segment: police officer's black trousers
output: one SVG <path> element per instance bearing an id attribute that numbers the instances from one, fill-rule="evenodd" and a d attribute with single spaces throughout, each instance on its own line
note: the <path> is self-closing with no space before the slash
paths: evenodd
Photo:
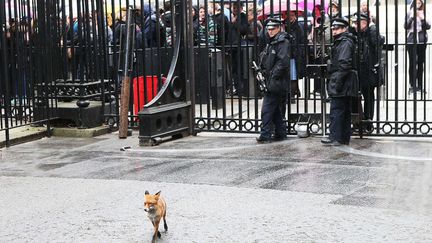
<path id="1" fill-rule="evenodd" d="M 270 139 L 272 134 L 272 124 L 274 124 L 275 132 L 275 136 L 280 137 L 286 137 L 286 125 L 284 121 L 283 122 L 284 117 L 286 102 L 286 96 L 278 96 L 270 94 L 266 94 L 263 101 L 261 115 L 262 120 L 261 137 L 266 139 Z"/>
<path id="2" fill-rule="evenodd" d="M 332 97 L 330 107 L 330 139 L 335 140 L 342 143 L 350 141 L 351 131 L 351 97 Z"/>

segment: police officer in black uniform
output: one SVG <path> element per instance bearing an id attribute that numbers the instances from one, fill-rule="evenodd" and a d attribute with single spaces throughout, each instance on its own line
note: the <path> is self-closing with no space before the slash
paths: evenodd
<path id="1" fill-rule="evenodd" d="M 286 102 L 290 79 L 289 73 L 290 59 L 290 46 L 287 32 L 282 32 L 281 27 L 284 22 L 276 18 L 272 18 L 267 20 L 266 28 L 268 33 L 269 38 L 268 43 L 260 55 L 260 65 L 267 89 L 264 95 L 261 114 L 262 122 L 261 134 L 257 139 L 257 143 L 265 143 L 274 140 L 278 141 L 286 138 L 287 131 L 285 122 L 283 121 L 286 108 Z M 274 124 L 274 135 L 272 138 L 273 126 Z"/>
<path id="2" fill-rule="evenodd" d="M 330 98 L 330 136 L 322 139 L 321 142 L 326 145 L 336 146 L 349 144 L 351 133 L 351 101 L 352 97 L 356 97 L 358 92 L 358 79 L 356 69 L 356 60 L 355 62 L 356 54 L 355 48 L 356 44 L 356 37 L 347 31 L 348 27 L 348 21 L 344 18 L 333 18 L 331 27 L 334 40 L 331 50 L 331 63 L 328 64 L 327 69 L 330 76 L 327 85 L 327 91 Z"/>

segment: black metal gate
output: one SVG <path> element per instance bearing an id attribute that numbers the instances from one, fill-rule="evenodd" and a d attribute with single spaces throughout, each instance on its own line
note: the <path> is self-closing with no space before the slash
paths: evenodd
<path id="1" fill-rule="evenodd" d="M 323 120 L 327 131 L 329 104 L 326 99 L 323 73 L 319 72 L 329 58 L 332 39 L 330 32 L 330 22 L 333 17 L 346 17 L 352 26 L 357 22 L 361 22 L 361 15 L 367 15 L 368 29 L 374 28 L 379 34 L 374 37 L 380 45 L 370 54 L 379 57 L 373 67 L 383 81 L 372 90 L 373 95 L 366 95 L 359 89 L 362 102 L 353 115 L 353 132 L 362 136 L 430 136 L 432 132 L 430 128 L 432 119 L 430 84 L 428 74 L 431 68 L 429 60 L 430 48 L 425 47 L 430 44 L 421 39 L 424 30 L 412 31 L 420 26 L 411 27 L 406 25 L 406 20 L 417 15 L 417 7 L 404 1 L 375 1 L 369 0 L 342 1 L 299 0 L 293 1 L 277 0 L 255 1 L 210 1 L 200 1 L 195 66 L 199 66 L 196 75 L 196 126 L 199 131 L 242 132 L 259 132 L 260 128 L 261 97 L 252 67 L 252 61 L 258 61 L 259 52 L 265 44 L 265 18 L 275 17 L 285 20 L 285 30 L 295 39 L 293 44 L 297 51 L 292 57 L 291 74 L 291 90 L 286 111 L 286 119 L 290 134 L 295 134 L 299 123 L 303 124 L 307 123 L 310 134 L 323 134 Z M 361 52 L 361 40 L 356 48 Z M 351 31 L 362 32 L 353 26 Z M 424 18 L 428 21 L 430 17 L 425 14 Z M 359 82 L 369 82 L 360 78 Z"/>
<path id="2" fill-rule="evenodd" d="M 57 24 L 54 17 L 56 9 L 48 7 L 41 1 L 37 3 L 36 1 L 9 1 L 1 0 L 0 5 L 0 91 L 1 96 L 0 111 L 0 130 L 4 132 L 6 145 L 9 145 L 10 135 L 10 129 L 41 122 L 47 122 L 47 130 L 49 135 L 50 125 L 49 121 L 53 116 L 50 109 L 44 109 L 44 112 L 36 119 L 34 115 L 34 111 L 35 107 L 42 107 L 47 108 L 56 106 L 55 94 L 45 92 L 47 89 L 46 80 L 52 80 L 62 74 L 58 68 L 62 66 L 56 60 L 61 53 L 55 41 L 58 33 L 55 27 Z M 34 19 L 38 19 L 37 23 Z"/>
<path id="3" fill-rule="evenodd" d="M 139 128 L 138 112 L 158 94 L 172 72 L 171 61 L 179 51 L 188 48 L 183 45 L 175 45 L 180 42 L 179 32 L 183 32 L 183 36 L 187 35 L 186 18 L 188 16 L 190 3 L 178 0 L 163 1 L 123 0 L 56 0 L 52 1 L 32 0 L 13 1 L 9 0 L 0 0 L 0 7 L 0 80 L 1 101 L 0 128 L 5 132 L 8 143 L 10 130 L 20 126 L 46 124 L 49 132 L 51 125 L 84 128 L 97 126 L 104 123 L 117 130 L 119 119 L 120 92 L 122 85 L 122 78 L 128 73 L 131 77 L 131 84 L 128 120 L 130 128 Z M 187 56 L 177 54 L 180 59 L 176 63 L 185 64 Z M 176 95 L 178 91 L 177 82 L 173 82 L 170 87 Z M 124 70 L 125 58 L 131 58 L 128 70 Z M 131 26 L 126 26 L 128 9 L 130 10 Z M 133 28 L 132 34 L 128 39 L 126 34 L 128 28 Z M 128 41 L 132 55 L 124 49 Z M 188 95 L 190 88 L 182 96 Z M 193 38 L 185 36 L 184 40 Z"/>
<path id="4" fill-rule="evenodd" d="M 285 28 L 294 37 L 293 46 L 298 50 L 292 57 L 291 90 L 285 116 L 290 134 L 295 134 L 298 123 L 307 122 L 310 134 L 323 134 L 323 124 L 328 127 L 325 78 L 316 71 L 326 64 L 332 41 L 329 31 L 329 21 L 339 8 L 340 16 L 346 16 L 354 23 L 359 20 L 360 12 L 368 13 L 369 23 L 385 38 L 377 53 L 380 58 L 377 66 L 385 81 L 374 90 L 374 115 L 367 121 L 360 111 L 353 115 L 355 132 L 361 135 L 431 136 L 431 88 L 428 74 L 431 68 L 429 43 L 424 37 L 428 30 L 418 29 L 429 25 L 405 25 L 405 20 L 423 18 L 428 22 L 427 5 L 408 4 L 404 1 L 370 1 L 286 0 L 193 0 L 189 1 L 167 0 L 57 0 L 53 1 L 31 0 L 0 0 L 0 84 L 1 98 L 0 129 L 5 132 L 7 141 L 10 128 L 26 125 L 46 123 L 48 132 L 52 122 L 63 120 L 66 126 L 89 127 L 104 123 L 114 128 L 118 127 L 121 79 L 125 74 L 126 12 L 128 8 L 132 11 L 133 25 L 131 65 L 131 82 L 129 112 L 129 127 L 138 128 L 138 112 L 156 96 L 165 83 L 170 71 L 179 29 L 194 43 L 193 56 L 180 61 L 186 70 L 193 69 L 194 73 L 186 72 L 187 88 L 187 100 L 192 102 L 196 131 L 247 132 L 256 133 L 260 132 L 262 98 L 252 67 L 252 61 L 258 61 L 260 51 L 265 45 L 265 20 L 269 17 L 278 17 L 287 21 Z M 179 45 L 182 51 L 192 47 Z M 184 21 L 175 21 L 180 14 Z M 192 9 L 182 4 L 194 4 Z"/>

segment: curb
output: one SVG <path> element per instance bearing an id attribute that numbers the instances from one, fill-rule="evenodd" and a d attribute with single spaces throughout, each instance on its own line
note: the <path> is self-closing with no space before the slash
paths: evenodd
<path id="1" fill-rule="evenodd" d="M 110 128 L 107 126 L 99 126 L 99 127 L 83 129 L 73 128 L 53 128 L 52 132 L 52 136 L 63 137 L 68 137 L 85 138 L 89 138 L 98 136 L 106 134 L 110 132 Z"/>
<path id="2" fill-rule="evenodd" d="M 38 127 L 25 126 L 21 127 L 15 128 L 9 130 L 9 146 L 15 145 L 32 141 L 44 138 L 48 135 L 46 127 Z M 6 147 L 6 140 L 4 130 L 2 134 L 0 137 L 0 148 Z"/>

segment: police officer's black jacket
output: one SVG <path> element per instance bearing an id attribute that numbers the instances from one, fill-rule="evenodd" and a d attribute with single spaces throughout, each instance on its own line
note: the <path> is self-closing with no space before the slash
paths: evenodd
<path id="1" fill-rule="evenodd" d="M 335 37 L 331 52 L 332 53 L 331 60 L 331 64 L 328 65 L 328 72 L 330 76 L 327 85 L 327 89 L 329 97 L 342 97 L 351 96 L 353 97 L 358 96 L 358 80 L 356 68 L 356 53 L 355 49 L 356 43 L 356 37 L 350 33 L 345 32 Z"/>
<path id="2" fill-rule="evenodd" d="M 267 88 L 268 92 L 272 94 L 281 95 L 285 95 L 289 87 L 289 83 L 290 75 L 289 77 L 290 57 L 290 46 L 288 36 L 288 34 L 284 32 L 280 32 L 268 41 L 269 42 L 261 54 L 261 60 L 260 64 L 264 75 Z"/>

